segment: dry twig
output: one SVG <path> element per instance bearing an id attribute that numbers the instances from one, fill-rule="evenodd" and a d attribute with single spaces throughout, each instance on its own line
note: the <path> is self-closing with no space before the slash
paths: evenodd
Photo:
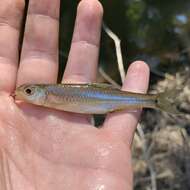
<path id="1" fill-rule="evenodd" d="M 116 50 L 116 54 L 117 58 L 118 66 L 119 71 L 122 83 L 124 82 L 125 76 L 125 72 L 123 62 L 122 54 L 121 49 L 120 40 L 116 34 L 111 31 L 105 23 L 103 23 L 103 28 L 104 30 L 110 38 L 114 41 Z"/>
<path id="2" fill-rule="evenodd" d="M 111 84 L 117 88 L 121 88 L 121 86 L 110 77 L 100 66 L 99 68 L 99 72 L 104 79 Z"/>

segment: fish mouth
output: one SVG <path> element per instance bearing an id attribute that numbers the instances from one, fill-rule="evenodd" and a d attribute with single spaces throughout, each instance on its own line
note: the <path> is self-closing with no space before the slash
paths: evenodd
<path id="1" fill-rule="evenodd" d="M 12 97 L 13 97 L 14 100 L 16 97 L 16 95 L 14 91 L 13 93 L 9 95 Z"/>
<path id="2" fill-rule="evenodd" d="M 14 100 L 23 100 L 22 94 L 20 90 L 18 89 L 17 89 L 9 96 L 13 97 Z"/>
<path id="3" fill-rule="evenodd" d="M 14 89 L 16 90 L 9 95 L 15 100 L 17 98 L 18 94 L 18 89 Z"/>

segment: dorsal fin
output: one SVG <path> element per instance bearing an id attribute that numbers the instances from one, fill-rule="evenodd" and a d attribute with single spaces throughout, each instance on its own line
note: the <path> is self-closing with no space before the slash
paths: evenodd
<path id="1" fill-rule="evenodd" d="M 57 85 L 64 86 L 68 86 L 66 85 L 70 86 L 74 86 L 78 87 L 76 86 L 81 87 L 79 86 L 83 87 L 81 86 L 85 87 L 89 87 L 92 86 L 90 87 L 101 88 L 106 88 L 115 89 L 119 89 L 119 88 L 111 84 L 105 83 L 80 83 L 82 84 L 78 83 L 62 83 Z"/>
<path id="2" fill-rule="evenodd" d="M 90 83 L 87 85 L 92 86 L 100 88 L 106 88 L 119 89 L 119 88 L 111 84 L 105 83 Z"/>

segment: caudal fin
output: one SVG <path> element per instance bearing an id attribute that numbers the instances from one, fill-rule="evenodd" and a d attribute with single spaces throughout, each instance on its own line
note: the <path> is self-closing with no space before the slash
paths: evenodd
<path id="1" fill-rule="evenodd" d="M 176 90 L 167 91 L 163 93 L 158 94 L 156 100 L 156 107 L 161 110 L 164 111 L 165 111 L 172 114 L 182 114 L 178 111 L 177 107 L 177 103 L 176 102 L 177 98 L 179 95 L 181 90 L 175 89 Z"/>

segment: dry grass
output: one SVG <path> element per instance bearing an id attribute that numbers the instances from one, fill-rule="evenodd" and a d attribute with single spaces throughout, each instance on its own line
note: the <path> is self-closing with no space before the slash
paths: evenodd
<path id="1" fill-rule="evenodd" d="M 141 123 L 144 133 L 144 141 L 137 133 L 134 140 L 133 149 L 134 164 L 135 180 L 135 190 L 143 190 L 154 189 L 152 182 L 152 176 L 149 166 L 151 164 L 154 171 L 155 179 L 156 189 L 163 190 L 190 190 L 190 137 L 189 139 L 190 131 L 190 88 L 188 85 L 190 81 L 189 77 L 189 73 L 188 68 L 186 71 L 180 72 L 176 74 L 176 77 L 167 77 L 162 81 L 158 82 L 153 88 L 157 91 L 164 91 L 178 87 L 182 89 L 180 94 L 175 94 L 178 96 L 179 104 L 179 109 L 183 114 L 179 116 L 171 116 L 163 112 L 154 111 L 150 110 L 144 112 Z M 146 152 L 144 151 L 144 147 L 148 147 L 146 148 Z M 144 154 L 146 153 L 146 157 Z"/>

